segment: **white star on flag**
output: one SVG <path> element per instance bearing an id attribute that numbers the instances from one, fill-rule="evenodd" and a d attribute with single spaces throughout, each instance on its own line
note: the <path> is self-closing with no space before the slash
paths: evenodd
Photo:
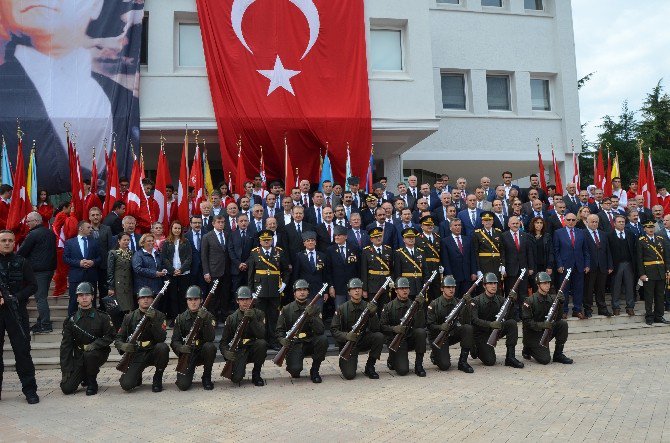
<path id="1" fill-rule="evenodd" d="M 290 80 L 293 77 L 300 73 L 302 71 L 297 71 L 285 69 L 278 55 L 277 56 L 273 70 L 258 70 L 256 71 L 271 81 L 268 90 L 268 96 L 279 87 L 283 88 L 295 96 Z"/>

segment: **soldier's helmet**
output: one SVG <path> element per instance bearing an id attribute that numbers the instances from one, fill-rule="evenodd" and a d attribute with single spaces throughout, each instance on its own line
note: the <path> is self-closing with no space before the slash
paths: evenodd
<path id="1" fill-rule="evenodd" d="M 154 295 L 153 291 L 148 287 L 145 286 L 145 287 L 140 288 L 139 292 L 138 290 L 137 298 L 148 297 L 153 297 Z"/>
<path id="2" fill-rule="evenodd" d="M 396 282 L 395 287 L 398 288 L 408 288 L 410 287 L 409 280 L 405 277 L 399 277 Z"/>
<path id="3" fill-rule="evenodd" d="M 79 283 L 76 289 L 76 294 L 93 294 L 93 290 L 92 285 L 88 282 L 83 282 Z"/>
<path id="4" fill-rule="evenodd" d="M 297 280 L 296 280 L 293 286 L 293 290 L 295 291 L 299 289 L 309 289 L 309 283 L 304 279 L 299 279 Z"/>
<path id="5" fill-rule="evenodd" d="M 189 299 L 195 299 L 200 298 L 202 297 L 202 293 L 201 288 L 195 285 L 192 285 L 187 289 L 186 294 L 186 298 Z"/>
<path id="6" fill-rule="evenodd" d="M 251 291 L 249 287 L 247 286 L 240 286 L 237 291 L 236 295 L 238 299 L 247 299 L 252 298 Z"/>
<path id="7" fill-rule="evenodd" d="M 449 275 L 445 276 L 447 277 L 444 277 L 442 284 L 443 287 L 454 287 L 456 286 L 456 282 L 453 276 Z"/>
<path id="8" fill-rule="evenodd" d="M 551 279 L 551 278 L 548 273 L 544 272 L 539 272 L 536 278 L 536 282 L 539 283 L 544 283 L 553 281 Z"/>
<path id="9" fill-rule="evenodd" d="M 484 283 L 498 283 L 498 279 L 496 275 L 494 273 L 488 272 L 484 277 Z"/>
<path id="10" fill-rule="evenodd" d="M 347 287 L 347 289 L 353 289 L 362 288 L 363 286 L 363 282 L 358 278 L 353 278 L 349 280 Z"/>

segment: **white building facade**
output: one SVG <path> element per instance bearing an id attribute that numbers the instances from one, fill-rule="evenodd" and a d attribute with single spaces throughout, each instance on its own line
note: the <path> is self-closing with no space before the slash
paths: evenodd
<path id="1" fill-rule="evenodd" d="M 552 143 L 564 174 L 572 175 L 571 141 L 580 147 L 580 121 L 571 4 L 570 0 L 365 0 L 370 94 L 376 176 L 386 175 L 391 185 L 413 172 L 429 183 L 436 174 L 448 173 L 453 180 L 463 175 L 471 185 L 487 174 L 497 183 L 503 170 L 511 170 L 518 179 L 537 171 L 537 138 L 549 171 Z M 195 0 L 146 0 L 145 37 L 141 74 L 141 129 L 147 169 L 152 169 L 160 133 L 167 137 L 171 171 L 176 175 L 185 125 L 200 131 L 200 139 L 205 138 L 213 165 L 220 168 L 218 139 L 198 24 Z"/>

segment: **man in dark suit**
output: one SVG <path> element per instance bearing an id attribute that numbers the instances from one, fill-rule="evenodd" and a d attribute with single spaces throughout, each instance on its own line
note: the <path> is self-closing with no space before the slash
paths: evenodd
<path id="1" fill-rule="evenodd" d="M 444 275 L 452 275 L 456 281 L 457 285 L 457 294 L 459 297 L 465 294 L 477 277 L 477 267 L 475 254 L 470 237 L 462 235 L 462 223 L 460 219 L 454 219 L 450 225 L 450 233 L 442 238 L 441 244 L 442 248 L 441 257 L 442 265 L 444 268 Z"/>
<path id="2" fill-rule="evenodd" d="M 287 261 L 290 261 L 288 255 L 288 249 L 286 236 L 285 232 L 279 230 L 278 227 L 277 219 L 273 217 L 266 218 L 266 229 L 272 233 L 273 237 L 271 243 L 272 247 L 276 247 L 281 248 L 285 257 Z M 259 246 L 260 244 L 259 240 L 255 240 L 254 246 Z"/>
<path id="3" fill-rule="evenodd" d="M 427 182 L 421 185 L 420 190 L 421 197 L 426 199 L 427 205 L 428 210 L 432 212 L 441 204 L 440 200 L 435 192 L 430 190 L 430 186 Z"/>
<path id="4" fill-rule="evenodd" d="M 591 214 L 596 214 L 602 210 L 602 204 L 604 197 L 604 193 L 602 189 L 596 188 L 593 195 L 594 201 L 588 204 Z"/>
<path id="5" fill-rule="evenodd" d="M 495 199 L 496 195 L 495 188 L 491 186 L 491 179 L 485 176 L 480 179 L 480 186 L 484 192 L 484 197 L 486 201 L 491 202 Z"/>
<path id="6" fill-rule="evenodd" d="M 113 236 L 115 236 L 122 232 L 123 232 L 122 219 L 124 215 L 126 210 L 126 206 L 125 202 L 119 200 L 114 203 L 110 212 L 104 219 L 102 223 L 105 225 L 110 227 Z"/>
<path id="7" fill-rule="evenodd" d="M 440 200 L 441 204 L 433 210 L 433 215 L 435 216 L 438 225 L 444 221 L 447 220 L 448 216 L 447 212 L 449 207 L 453 206 L 451 200 L 451 194 L 445 192 L 440 195 Z"/>
<path id="8" fill-rule="evenodd" d="M 375 212 L 375 217 L 376 221 L 368 225 L 365 229 L 369 230 L 373 227 L 378 227 L 383 229 L 383 244 L 391 247 L 393 251 L 403 243 L 397 241 L 398 237 L 397 232 L 393 224 L 386 221 L 386 211 L 382 208 L 377 208 Z"/>
<path id="9" fill-rule="evenodd" d="M 630 316 L 635 315 L 634 310 L 635 301 L 634 284 L 637 275 L 636 266 L 636 247 L 637 237 L 625 229 L 626 222 L 626 218 L 620 214 L 615 217 L 615 229 L 608 234 L 608 241 L 611 252 L 613 269 L 613 276 L 611 284 L 612 294 L 612 308 L 614 317 L 620 315 L 620 300 L 622 292 L 625 292 L 626 308 L 626 313 Z M 670 241 L 669 237 L 666 241 Z"/>
<path id="10" fill-rule="evenodd" d="M 412 221 L 412 211 L 408 208 L 404 208 L 401 212 L 401 217 L 394 225 L 396 232 L 396 244 L 399 245 L 403 244 L 402 234 L 401 234 L 403 230 L 411 227 L 419 230 L 420 226 Z"/>
<path id="11" fill-rule="evenodd" d="M 248 229 L 253 237 L 257 236 L 258 233 L 265 229 L 264 209 L 261 204 L 257 204 L 252 207 L 252 214 L 248 220 Z"/>
<path id="12" fill-rule="evenodd" d="M 538 192 L 538 198 L 544 202 L 547 202 L 547 196 L 543 189 L 540 186 L 540 182 L 538 174 L 531 174 L 529 178 L 530 178 L 530 187 L 522 190 L 521 191 L 519 196 L 522 202 L 526 202 L 530 201 L 530 191 L 535 190 Z"/>
<path id="13" fill-rule="evenodd" d="M 528 284 L 528 278 L 532 278 L 535 266 L 533 246 L 528 234 L 520 231 L 521 223 L 518 217 L 512 216 L 509 220 L 509 230 L 502 233 L 502 246 L 504 249 L 504 265 L 503 273 L 505 280 L 505 295 L 507 296 L 521 273 L 521 269 L 526 269 L 526 274 L 518 286 L 517 293 L 521 295 L 514 303 L 516 307 L 515 316 L 517 320 L 521 318 L 521 308 L 527 292 Z"/>
<path id="14" fill-rule="evenodd" d="M 334 217 L 333 221 L 335 225 L 341 226 L 348 229 L 352 226 L 349 221 L 346 217 L 344 208 L 341 204 L 333 207 L 334 213 Z"/>
<path id="15" fill-rule="evenodd" d="M 322 212 L 325 206 L 324 201 L 323 193 L 320 191 L 315 191 L 312 196 L 312 205 L 311 205 L 305 209 L 305 220 L 315 226 L 323 222 L 323 216 Z M 331 206 L 331 208 L 335 208 Z"/>
<path id="16" fill-rule="evenodd" d="M 556 231 L 553 237 L 555 262 L 558 274 L 556 283 L 557 287 L 561 285 L 568 269 L 572 270 L 570 278 L 565 291 L 564 313 L 563 317 L 567 318 L 569 303 L 569 296 L 572 295 L 573 299 L 573 316 L 582 319 L 586 318 L 582 310 L 584 290 L 584 275 L 589 272 L 590 266 L 590 257 L 589 250 L 583 230 L 574 228 L 577 220 L 575 214 L 569 213 L 565 217 L 565 222 L 566 226 Z"/>
<path id="17" fill-rule="evenodd" d="M 190 229 L 185 233 L 185 237 L 190 244 L 192 253 L 191 272 L 191 282 L 200 287 L 203 292 L 207 291 L 207 284 L 204 279 L 202 268 L 202 263 L 201 254 L 203 233 L 202 230 L 202 221 L 201 217 L 197 215 L 190 216 Z"/>
<path id="18" fill-rule="evenodd" d="M 224 321 L 227 316 L 227 312 L 233 309 L 233 299 L 230 289 L 231 282 L 230 265 L 230 259 L 227 247 L 229 241 L 229 237 L 224 231 L 225 220 L 223 215 L 219 215 L 214 218 L 214 229 L 203 236 L 201 252 L 201 258 L 205 282 L 211 286 L 216 279 L 220 280 L 209 308 L 208 308 L 220 322 Z"/>
<path id="19" fill-rule="evenodd" d="M 626 231 L 631 233 L 636 239 L 643 235 L 644 231 L 642 225 L 639 218 L 639 214 L 637 210 L 630 210 L 627 216 Z"/>
<path id="20" fill-rule="evenodd" d="M 107 269 L 108 253 L 110 249 L 114 249 L 117 245 L 113 245 L 113 235 L 110 227 L 101 223 L 102 215 L 100 208 L 96 207 L 92 207 L 89 211 L 89 218 L 91 225 L 91 236 L 97 241 L 99 249 L 99 253 L 101 260 L 98 270 L 98 277 L 97 281 L 92 283 L 97 284 L 98 294 L 100 294 L 99 299 L 106 296 L 108 292 L 107 275 Z"/>
<path id="21" fill-rule="evenodd" d="M 565 202 L 561 201 L 556 201 L 554 207 L 553 213 L 549 216 L 548 220 L 545 220 L 546 232 L 552 233 L 559 229 L 563 228 L 564 220 L 567 211 Z M 528 231 L 532 231 L 532 227 L 529 226 Z"/>
<path id="22" fill-rule="evenodd" d="M 77 303 L 76 288 L 78 284 L 85 281 L 90 283 L 94 286 L 98 279 L 98 271 L 101 261 L 97 241 L 90 236 L 91 232 L 91 223 L 84 221 L 80 221 L 78 225 L 78 235 L 66 241 L 64 247 L 63 260 L 69 267 L 68 277 L 69 291 L 68 316 L 73 315 L 77 309 Z"/>
<path id="23" fill-rule="evenodd" d="M 229 240 L 227 244 L 228 254 L 230 258 L 231 292 L 235 294 L 239 286 L 247 286 L 247 261 L 249 257 L 257 236 L 256 232 L 249 229 L 249 221 L 247 216 L 243 214 L 239 214 L 237 218 L 238 229 L 230 234 Z"/>
<path id="24" fill-rule="evenodd" d="M 321 252 L 325 253 L 329 246 L 334 243 L 335 226 L 333 222 L 333 209 L 327 207 L 323 209 L 323 222 L 316 226 L 317 244 L 317 249 Z"/>
<path id="25" fill-rule="evenodd" d="M 366 229 L 362 228 L 360 214 L 356 213 L 351 215 L 350 221 L 351 227 L 348 231 L 347 238 L 347 242 L 356 246 L 360 250 L 361 250 L 370 244 L 370 239 Z"/>
<path id="26" fill-rule="evenodd" d="M 314 226 L 304 221 L 304 209 L 300 206 L 295 206 L 292 210 L 293 218 L 292 222 L 285 226 L 284 230 L 287 236 L 289 260 L 294 268 L 296 259 L 298 253 L 304 251 L 304 242 L 302 238 L 302 233 L 315 230 Z"/>
<path id="27" fill-rule="evenodd" d="M 503 208 L 503 202 L 495 198 L 492 203 L 492 211 L 494 219 L 493 220 L 493 227 L 498 229 L 505 232 L 508 228 L 508 217 L 504 215 Z"/>
<path id="28" fill-rule="evenodd" d="M 609 233 L 614 230 L 614 219 L 616 214 L 611 205 L 611 200 L 608 196 L 602 200 L 602 210 L 596 214 L 599 219 L 599 229 L 605 232 L 605 233 Z"/>
<path id="29" fill-rule="evenodd" d="M 344 191 L 342 198 L 342 205 L 345 211 L 345 217 L 349 220 L 351 213 L 359 213 L 360 211 L 357 207 L 353 205 L 353 194 L 349 191 Z"/>
<path id="30" fill-rule="evenodd" d="M 293 280 L 304 279 L 309 283 L 310 295 L 310 299 L 314 297 L 320 290 L 324 283 L 328 282 L 329 271 L 327 268 L 328 264 L 326 255 L 316 250 L 316 233 L 312 231 L 304 231 L 301 236 L 304 242 L 304 251 L 298 253 L 296 257 L 293 273 Z M 317 302 L 320 307 L 324 302 L 329 296 L 329 291 L 326 291 L 323 298 Z"/>
<path id="31" fill-rule="evenodd" d="M 595 291 L 595 300 L 598 310 L 598 315 L 604 315 L 611 318 L 612 313 L 608 310 L 605 301 L 605 293 L 607 277 L 613 270 L 612 258 L 606 233 L 598 229 L 600 218 L 594 214 L 590 214 L 587 219 L 587 228 L 585 232 L 586 243 L 589 249 L 590 261 L 590 271 L 585 275 L 584 306 L 584 315 L 589 319 L 592 315 L 592 309 L 594 294 Z"/>
<path id="32" fill-rule="evenodd" d="M 210 202 L 204 201 L 200 203 L 201 221 L 202 221 L 201 228 L 202 234 L 204 235 L 213 229 L 213 222 L 214 216 L 212 213 L 212 206 Z M 225 216 L 226 212 L 222 209 L 220 214 Z M 223 231 L 226 231 L 225 227 Z"/>
<path id="33" fill-rule="evenodd" d="M 566 185 L 566 189 L 567 193 L 564 196 L 563 200 L 566 204 L 566 211 L 576 214 L 580 206 L 579 201 L 579 196 L 576 190 L 576 183 L 569 183 Z"/>
<path id="34" fill-rule="evenodd" d="M 329 293 L 334 300 L 336 309 L 341 304 L 347 301 L 348 290 L 347 285 L 350 279 L 360 277 L 360 264 L 361 260 L 360 251 L 355 243 L 351 243 L 347 241 L 347 229 L 336 225 L 335 230 L 335 243 L 327 248 L 326 253 L 326 258 L 329 264 L 328 268 L 329 272 L 328 281 L 330 286 Z"/>
<path id="35" fill-rule="evenodd" d="M 363 226 L 368 226 L 373 223 L 376 219 L 375 214 L 376 209 L 378 208 L 377 203 L 377 198 L 371 194 L 365 197 L 365 203 L 364 207 L 358 209 L 361 215 L 362 221 Z"/>
<path id="36" fill-rule="evenodd" d="M 469 194 L 466 199 L 467 208 L 458 213 L 458 217 L 461 221 L 464 235 L 471 237 L 476 229 L 482 228 L 481 217 L 482 210 L 476 208 L 476 196 L 473 194 Z"/>
<path id="37" fill-rule="evenodd" d="M 357 208 L 360 208 L 364 206 L 365 196 L 365 192 L 360 190 L 360 181 L 358 177 L 352 176 L 347 178 L 347 182 L 353 198 L 352 205 Z"/>
<path id="38" fill-rule="evenodd" d="M 415 207 L 416 199 L 412 194 L 408 192 L 407 186 L 403 183 L 399 183 L 397 186 L 398 193 L 396 197 L 401 199 L 405 202 L 405 207 L 410 208 L 412 211 Z"/>

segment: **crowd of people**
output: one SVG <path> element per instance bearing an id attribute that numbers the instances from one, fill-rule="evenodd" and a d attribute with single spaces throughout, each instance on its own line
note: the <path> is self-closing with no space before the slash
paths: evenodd
<path id="1" fill-rule="evenodd" d="M 213 341 L 213 329 L 224 326 L 220 348 L 226 360 L 235 362 L 232 381 L 241 381 L 247 361 L 254 364 L 252 382 L 263 386 L 260 370 L 269 348 L 276 350 L 287 344 L 285 335 L 303 311 L 309 312 L 308 331 L 293 345 L 287 368 L 293 377 L 301 375 L 303 355 L 314 354 L 311 381 L 320 382 L 319 365 L 325 356 L 324 325 L 330 322 L 332 335 L 340 346 L 352 340 L 358 352 L 369 352 L 365 375 L 376 379 L 375 365 L 385 341 L 402 332 L 404 345 L 389 354 L 388 367 L 402 375 L 409 373 L 408 350 L 416 352 L 414 373 L 424 377 L 423 359 L 427 341 L 445 329 L 443 319 L 462 297 L 467 300 L 456 327 L 448 326 L 449 344 L 462 343 L 458 369 L 470 373 L 469 356 L 489 365 L 495 364 L 495 351 L 485 343 L 490 331 L 499 329 L 506 338 L 506 366 L 524 367 L 516 358 L 517 322 L 524 322 L 523 357 L 547 364 L 551 360 L 548 349 L 536 346 L 536 333 L 552 327 L 557 341 L 552 361 L 572 363 L 562 352 L 567 336 L 567 315 L 586 320 L 596 313 L 610 317 L 621 315 L 622 302 L 627 315 L 634 315 L 636 297 L 644 298 L 646 323 L 668 323 L 663 316 L 670 308 L 666 292 L 670 270 L 670 197 L 664 187 L 659 189 L 659 205 L 648 208 L 634 181 L 626 192 L 618 178 L 613 179 L 611 196 L 594 187 L 581 191 L 571 182 L 565 195 L 557 195 L 555 185 L 542 190 L 538 175 L 532 174 L 527 189 L 513 184 L 512 174 L 505 170 L 498 185 L 485 176 L 474 189 L 462 177 L 452 186 L 446 173 L 430 183 L 420 183 L 415 175 L 393 188 L 381 176 L 368 194 L 361 190 L 358 177 L 348 177 L 345 185 L 326 181 L 314 185 L 303 179 L 296 188 L 286 188 L 277 180 L 264 187 L 259 175 L 244 185 L 245 194 L 233 195 L 224 183 L 197 206 L 193 198 L 188 222 L 178 219 L 173 187 L 168 186 L 166 220 L 139 228 L 134 217 L 125 214 L 128 180 L 120 179 L 121 198 L 104 218 L 99 204 L 85 205 L 85 220 L 76 219 L 69 202 L 52 209 L 45 193 L 40 192 L 40 203 L 26 219 L 30 231 L 12 257 L 31 267 L 30 279 L 21 278 L 37 301 L 38 315 L 32 333 L 52 333 L 47 294 L 53 276 L 55 296 L 69 292 L 68 318 L 63 331 L 78 362 L 61 361 L 71 377 L 62 391 L 73 392 L 81 382 L 88 386 L 86 394 L 98 392 L 94 374 L 110 352 L 97 352 L 89 364 L 84 363 L 88 351 L 108 349 L 113 342 L 120 351 L 142 355 L 122 377 L 121 386 L 129 390 L 141 383 L 141 372 L 148 366 L 156 366 L 153 387 L 158 392 L 167 360 L 166 330 L 173 328 L 172 348 L 177 354 L 196 352 L 183 342 L 197 316 L 204 325 L 195 363 L 204 364 L 203 387 L 212 389 L 211 370 L 216 350 L 204 345 Z M 569 270 L 570 276 L 559 296 L 563 315 L 549 325 L 544 317 Z M 137 346 L 126 339 L 143 316 L 150 317 L 152 326 Z M 243 348 L 230 350 L 230 341 L 244 317 L 250 323 Z M 443 371 L 451 364 L 447 347 L 431 350 L 430 360 Z M 374 311 L 363 336 L 351 330 L 366 307 Z M 409 328 L 400 322 L 415 298 L 423 305 Z M 356 375 L 356 359 L 339 361 L 345 379 Z M 11 188 L 0 187 L 0 225 Z M 514 303 L 506 318 L 496 319 L 506 296 Z M 191 386 L 194 366 L 182 376 L 180 388 Z M 145 191 L 152 206 L 153 182 L 145 179 Z M 166 281 L 170 283 L 157 304 L 151 303 Z M 208 308 L 201 304 L 216 281 Z M 17 355 L 17 372 L 30 373 Z M 27 314 L 23 314 L 20 325 L 28 332 Z M 485 283 L 473 292 L 471 287 L 482 277 Z M 433 272 L 439 275 L 421 292 Z M 28 375 L 23 387 L 32 386 Z M 611 292 L 610 307 L 604 296 Z M 2 276 L 11 279 L 11 268 Z M 396 287 L 386 287 L 390 278 Z M 317 303 L 307 305 L 318 294 Z"/>

